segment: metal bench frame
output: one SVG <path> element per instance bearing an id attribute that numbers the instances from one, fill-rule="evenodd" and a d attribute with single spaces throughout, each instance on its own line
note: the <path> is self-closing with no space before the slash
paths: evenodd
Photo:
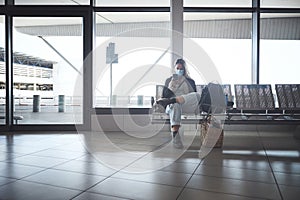
<path id="1" fill-rule="evenodd" d="M 287 119 L 292 120 L 296 117 L 300 115 L 300 84 L 275 84 L 275 88 L 277 96 L 279 106 L 279 110 L 282 111 L 283 116 Z"/>
<path id="2" fill-rule="evenodd" d="M 19 116 L 15 115 L 16 116 L 13 116 L 14 121 L 15 119 L 15 124 L 19 124 L 18 123 L 19 120 L 23 120 L 25 118 L 23 116 Z M 5 119 L 5 116 L 0 116 L 0 119 Z"/>
<path id="3" fill-rule="evenodd" d="M 263 116 L 270 120 L 280 116 L 280 113 L 268 112 L 275 110 L 275 103 L 273 94 L 272 89 L 270 84 L 234 84 L 235 91 L 236 109 L 230 111 L 229 109 L 230 115 L 229 113 L 230 118 L 236 116 L 240 116 L 243 120 L 247 120 L 254 116 Z"/>

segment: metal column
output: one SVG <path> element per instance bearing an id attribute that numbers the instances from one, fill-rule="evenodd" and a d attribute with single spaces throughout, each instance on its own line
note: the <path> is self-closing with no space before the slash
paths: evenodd
<path id="1" fill-rule="evenodd" d="M 256 9 L 255 10 L 252 14 L 252 67 L 252 72 L 251 76 L 252 84 L 259 84 L 260 58 L 260 9 L 260 0 L 253 0 L 252 3 L 252 7 Z"/>
<path id="2" fill-rule="evenodd" d="M 12 49 L 13 43 L 12 45 L 13 29 L 13 21 L 12 16 L 8 14 L 5 18 L 5 52 L 6 76 L 6 84 L 5 82 L 6 88 L 6 109 L 5 114 L 6 122 L 6 126 L 10 127 L 13 123 L 13 116 L 14 106 L 13 101 L 14 103 L 13 96 L 13 56 Z M 14 0 L 5 0 L 6 5 L 12 5 L 14 4 Z"/>
<path id="3" fill-rule="evenodd" d="M 171 17 L 171 27 L 172 31 L 171 38 L 171 53 L 172 51 L 171 65 L 171 67 L 177 58 L 182 58 L 183 56 L 183 0 L 172 0 L 170 1 L 171 11 L 170 13 Z"/>

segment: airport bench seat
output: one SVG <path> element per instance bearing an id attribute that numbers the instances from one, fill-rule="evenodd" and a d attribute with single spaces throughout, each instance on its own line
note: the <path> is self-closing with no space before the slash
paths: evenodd
<path id="1" fill-rule="evenodd" d="M 300 116 L 299 111 L 300 113 L 300 84 L 275 84 L 275 88 L 277 96 L 279 106 L 279 110 L 281 110 L 283 115 L 287 118 L 289 119 L 293 119 Z"/>
<path id="2" fill-rule="evenodd" d="M 258 117 L 260 116 L 267 117 L 267 119 L 272 119 L 276 117 L 280 116 L 280 113 L 268 112 L 275 110 L 275 103 L 273 94 L 272 89 L 270 84 L 234 84 L 235 91 L 236 109 L 228 111 L 231 118 L 236 116 L 240 116 L 243 120 L 247 120 L 253 116 Z"/>
<path id="3" fill-rule="evenodd" d="M 279 107 L 275 109 L 275 103 L 274 96 L 272 92 L 272 88 L 270 84 L 234 84 L 235 94 L 235 108 L 231 107 L 227 107 L 226 112 L 218 115 L 225 115 L 225 121 L 231 123 L 233 122 L 255 120 L 261 121 L 262 120 L 286 120 L 291 121 L 300 120 L 300 84 L 275 84 Z M 203 119 L 203 117 L 207 115 L 206 113 L 183 113 L 182 118 L 182 123 L 194 123 Z M 165 113 L 153 113 L 152 118 L 154 123 L 168 122 L 169 118 Z M 233 98 L 230 85 L 222 85 L 224 94 L 228 96 L 228 101 L 233 101 Z M 156 99 L 161 98 L 162 91 L 164 86 L 159 84 L 156 89 Z M 201 93 L 205 85 L 196 85 L 197 89 L 197 92 Z"/>
<path id="4" fill-rule="evenodd" d="M 186 124 L 198 122 L 204 119 L 207 115 L 207 113 L 203 112 L 201 113 L 182 113 L 182 123 L 184 123 Z M 162 111 L 160 112 L 156 112 L 152 113 L 152 123 L 168 123 L 169 121 L 169 116 L 165 113 Z M 222 86 L 224 94 L 224 101 L 225 99 L 225 95 L 227 95 L 228 101 L 232 101 L 233 99 L 232 93 L 231 90 L 231 85 L 229 84 L 223 84 Z M 162 96 L 164 85 L 156 85 L 156 99 L 160 99 Z M 196 85 L 197 92 L 201 94 L 203 89 L 206 85 Z M 228 113 L 224 112 L 226 113 L 214 114 L 216 115 L 225 116 L 227 119 L 228 117 Z"/>

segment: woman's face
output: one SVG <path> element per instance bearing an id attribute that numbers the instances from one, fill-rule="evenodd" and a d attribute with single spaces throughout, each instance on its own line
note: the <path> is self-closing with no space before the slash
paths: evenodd
<path id="1" fill-rule="evenodd" d="M 175 73 L 181 76 L 183 76 L 185 73 L 185 69 L 183 65 L 179 63 L 175 65 Z"/>

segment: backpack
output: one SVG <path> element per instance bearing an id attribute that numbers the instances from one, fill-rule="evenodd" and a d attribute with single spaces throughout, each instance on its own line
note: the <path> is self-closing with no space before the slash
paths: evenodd
<path id="1" fill-rule="evenodd" d="M 200 110 L 209 114 L 212 113 L 214 114 L 219 113 L 224 113 L 226 109 L 225 95 L 224 94 L 222 86 L 220 84 L 210 83 L 204 87 L 202 91 L 199 103 Z"/>

